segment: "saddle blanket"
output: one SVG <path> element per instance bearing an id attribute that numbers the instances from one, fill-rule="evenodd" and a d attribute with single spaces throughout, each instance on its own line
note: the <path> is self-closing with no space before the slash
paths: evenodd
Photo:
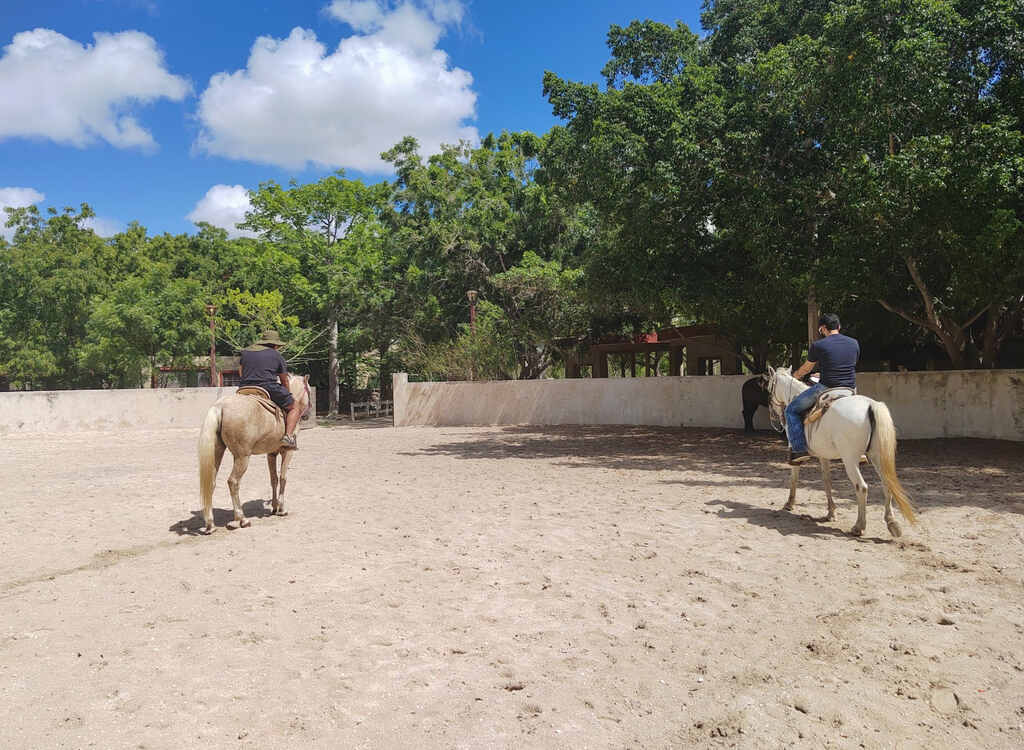
<path id="1" fill-rule="evenodd" d="M 239 395 L 245 395 L 256 400 L 262 407 L 275 416 L 276 420 L 280 422 L 283 430 L 284 420 L 284 413 L 282 409 L 270 399 L 269 394 L 264 388 L 257 386 L 242 386 L 235 393 Z"/>
<path id="2" fill-rule="evenodd" d="M 815 404 L 808 413 L 804 420 L 805 424 L 810 424 L 820 419 L 828 410 L 833 403 L 838 400 L 850 396 L 857 395 L 856 388 L 836 387 L 834 388 L 828 388 L 818 394 L 817 400 Z"/>

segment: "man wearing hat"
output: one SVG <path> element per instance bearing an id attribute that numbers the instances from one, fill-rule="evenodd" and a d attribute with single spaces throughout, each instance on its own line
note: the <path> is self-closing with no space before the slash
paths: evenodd
<path id="1" fill-rule="evenodd" d="M 283 448 L 297 449 L 295 433 L 301 415 L 288 388 L 289 377 L 284 359 L 278 351 L 284 344 L 276 330 L 267 330 L 262 332 L 253 345 L 243 350 L 240 359 L 241 377 L 240 386 L 252 385 L 261 387 L 268 391 L 272 400 L 286 412 L 286 428 L 280 444 Z"/>

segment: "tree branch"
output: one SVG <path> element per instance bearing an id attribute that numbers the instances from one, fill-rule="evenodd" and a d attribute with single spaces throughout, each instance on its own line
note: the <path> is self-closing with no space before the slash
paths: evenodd
<path id="1" fill-rule="evenodd" d="M 912 279 L 922 298 L 928 320 L 932 322 L 932 330 L 938 332 L 941 328 L 941 324 L 935 310 L 933 301 L 925 283 L 917 267 L 916 260 L 911 256 L 906 256 L 905 261 Z"/>
<path id="2" fill-rule="evenodd" d="M 881 298 L 876 301 L 889 312 L 896 314 L 914 324 L 925 329 L 937 332 L 937 329 L 930 322 L 915 317 L 894 306 Z"/>
<path id="3" fill-rule="evenodd" d="M 969 327 L 983 314 L 993 308 L 993 305 L 988 305 L 980 310 L 980 311 L 970 318 L 967 322 L 960 326 L 960 330 L 965 330 Z"/>

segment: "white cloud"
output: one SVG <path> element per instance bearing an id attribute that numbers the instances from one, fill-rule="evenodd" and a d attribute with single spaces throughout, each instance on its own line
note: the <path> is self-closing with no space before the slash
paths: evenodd
<path id="1" fill-rule="evenodd" d="M 94 33 L 94 45 L 83 45 L 53 30 L 39 28 L 16 34 L 0 58 L 0 100 L 3 104 L 0 119 L 0 137 L 40 137 L 82 148 L 101 139 L 116 147 L 151 149 L 156 146 L 151 133 L 141 125 L 132 112 L 134 107 L 163 98 L 181 102 L 191 90 L 189 82 L 166 71 L 162 54 L 152 37 L 140 32 Z"/>
<path id="2" fill-rule="evenodd" d="M 259 236 L 250 230 L 239 230 L 235 225 L 242 221 L 246 212 L 251 208 L 248 191 L 242 185 L 227 185 L 219 184 L 212 186 L 186 218 L 194 223 L 205 222 L 227 230 L 230 238 Z"/>
<path id="3" fill-rule="evenodd" d="M 116 220 L 98 216 L 94 216 L 82 221 L 81 226 L 92 230 L 98 236 L 104 238 L 109 238 L 124 231 L 126 227 L 123 223 Z"/>
<path id="4" fill-rule="evenodd" d="M 3 208 L 20 208 L 39 203 L 44 200 L 45 195 L 31 188 L 23 187 L 5 187 L 0 189 L 0 235 L 9 241 L 13 239 L 14 229 L 5 226 L 9 215 Z"/>
<path id="5" fill-rule="evenodd" d="M 416 136 L 424 153 L 435 153 L 441 144 L 478 139 L 477 130 L 465 123 L 475 116 L 476 97 L 469 72 L 451 67 L 446 53 L 436 47 L 447 25 L 462 22 L 463 4 L 454 0 L 428 0 L 423 4 L 403 3 L 395 7 L 370 0 L 336 0 L 325 10 L 354 31 L 331 54 L 312 32 L 296 27 L 285 40 L 261 37 L 255 41 L 245 70 L 214 75 L 200 99 L 198 114 L 202 127 L 197 146 L 208 153 L 295 169 L 311 165 L 328 168 L 349 167 L 370 173 L 388 171 L 378 155 L 408 135 Z"/>

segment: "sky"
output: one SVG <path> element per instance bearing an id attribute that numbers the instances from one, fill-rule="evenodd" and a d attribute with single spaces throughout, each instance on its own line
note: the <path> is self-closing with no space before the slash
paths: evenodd
<path id="1" fill-rule="evenodd" d="M 87 202 L 97 214 L 91 226 L 107 237 L 138 221 L 152 235 L 194 233 L 200 220 L 226 228 L 232 237 L 248 205 L 247 192 L 265 181 L 310 183 L 343 168 L 347 177 L 373 182 L 393 176 L 378 155 L 408 134 L 416 137 L 425 156 L 444 143 L 475 142 L 490 132 L 528 130 L 541 134 L 559 123 L 542 93 L 542 76 L 547 69 L 568 80 L 599 83 L 608 55 L 605 37 L 610 26 L 645 18 L 673 25 L 678 20 L 699 32 L 700 0 L 589 0 L 585 2 L 469 0 L 0 0 L 0 206 L 76 207 Z"/>

